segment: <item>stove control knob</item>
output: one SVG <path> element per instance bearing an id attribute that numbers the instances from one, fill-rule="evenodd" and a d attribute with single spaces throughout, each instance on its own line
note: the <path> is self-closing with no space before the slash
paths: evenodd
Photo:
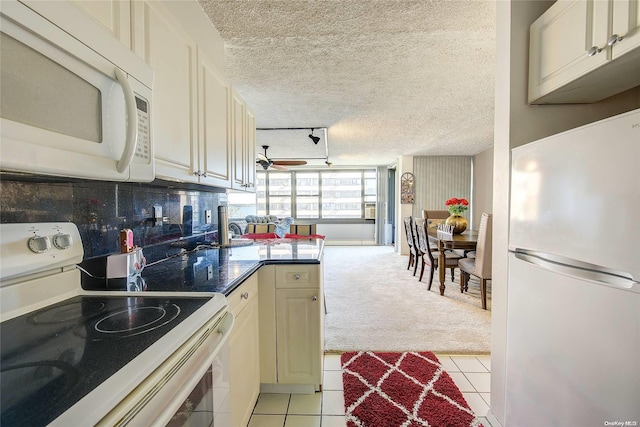
<path id="1" fill-rule="evenodd" d="M 46 236 L 33 236 L 28 241 L 28 246 L 31 251 L 35 253 L 43 253 L 47 251 L 51 248 L 51 244 L 50 239 Z"/>
<path id="2" fill-rule="evenodd" d="M 53 236 L 53 243 L 55 247 L 62 250 L 67 249 L 73 245 L 73 240 L 71 236 L 72 235 L 60 233 Z"/>

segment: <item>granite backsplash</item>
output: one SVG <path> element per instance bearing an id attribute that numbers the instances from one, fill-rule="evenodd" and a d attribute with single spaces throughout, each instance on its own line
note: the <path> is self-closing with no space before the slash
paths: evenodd
<path id="1" fill-rule="evenodd" d="M 79 229 L 84 249 L 85 261 L 120 252 L 119 231 L 126 228 L 133 230 L 135 245 L 143 248 L 145 256 L 149 262 L 164 257 L 169 246 L 188 246 L 203 242 L 217 242 L 217 206 L 228 204 L 225 189 L 195 187 L 176 183 L 157 181 L 150 183 L 120 183 L 83 180 L 71 181 L 3 176 L 0 182 L 0 223 L 34 222 L 74 222 Z M 211 212 L 211 223 L 205 223 L 205 211 Z M 160 220 L 155 219 L 160 216 L 158 207 L 162 212 Z"/>

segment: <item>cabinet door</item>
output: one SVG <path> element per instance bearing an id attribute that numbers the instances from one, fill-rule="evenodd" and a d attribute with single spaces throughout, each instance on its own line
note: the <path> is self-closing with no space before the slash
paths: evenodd
<path id="1" fill-rule="evenodd" d="M 601 66 L 609 60 L 610 50 L 605 48 L 607 37 L 609 1 L 580 1 L 558 0 L 537 20 L 530 27 L 529 78 L 529 102 L 534 102 L 544 95 Z M 589 50 L 593 47 L 604 49 L 599 53 L 589 56 Z"/>
<path id="2" fill-rule="evenodd" d="M 245 107 L 244 102 L 236 92 L 232 90 L 231 102 L 232 124 L 232 141 L 233 163 L 233 171 L 232 188 L 246 190 L 245 173 L 245 163 L 246 155 L 245 150 L 246 146 L 245 131 Z"/>
<path id="3" fill-rule="evenodd" d="M 230 377 L 231 417 L 233 426 L 246 426 L 258 397 L 260 385 L 259 334 L 259 320 L 258 297 L 253 297 L 237 317 L 235 326 L 230 337 Z"/>
<path id="4" fill-rule="evenodd" d="M 276 294 L 277 342 L 277 381 L 281 384 L 321 384 L 321 319 L 321 297 L 319 289 L 277 289 Z"/>
<path id="5" fill-rule="evenodd" d="M 74 4 L 99 23 L 125 45 L 131 49 L 130 0 L 102 0 L 98 1 L 92 0 L 71 0 Z"/>
<path id="6" fill-rule="evenodd" d="M 154 115 L 153 119 L 156 167 L 156 177 L 183 181 L 198 182 L 197 158 L 198 154 L 196 120 L 195 116 L 197 106 L 195 93 L 197 87 L 196 58 L 196 45 L 166 11 L 159 2 L 136 3 L 135 30 L 135 51 L 155 70 L 153 93 Z"/>
<path id="7" fill-rule="evenodd" d="M 228 110 L 230 94 L 230 86 L 216 69 L 200 51 L 199 54 L 199 81 L 200 139 L 200 165 L 198 169 L 201 170 L 200 183 L 227 188 L 231 186 L 231 147 L 230 128 Z"/>
<path id="8" fill-rule="evenodd" d="M 616 59 L 640 46 L 640 0 L 614 0 L 613 7 L 612 28 L 611 35 L 617 35 L 623 39 L 614 44 L 613 49 L 613 59 Z"/>
<path id="9" fill-rule="evenodd" d="M 245 106 L 246 114 L 246 191 L 256 192 L 256 121 L 254 113 L 249 108 Z"/>

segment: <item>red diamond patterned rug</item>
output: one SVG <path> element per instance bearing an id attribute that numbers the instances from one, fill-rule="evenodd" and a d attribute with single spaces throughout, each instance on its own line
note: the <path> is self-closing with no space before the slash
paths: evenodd
<path id="1" fill-rule="evenodd" d="M 344 387 L 345 413 L 348 427 L 415 427 L 419 426 L 442 427 L 482 427 L 465 400 L 463 395 L 432 352 L 346 352 L 341 355 L 341 362 Z"/>

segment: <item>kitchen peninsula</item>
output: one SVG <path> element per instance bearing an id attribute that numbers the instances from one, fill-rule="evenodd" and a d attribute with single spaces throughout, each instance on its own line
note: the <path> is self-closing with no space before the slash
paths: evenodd
<path id="1" fill-rule="evenodd" d="M 220 292 L 227 296 L 230 311 L 235 317 L 235 324 L 229 342 L 230 360 L 231 425 L 243 426 L 247 424 L 260 392 L 311 393 L 322 390 L 323 323 L 324 313 L 322 262 L 324 241 L 320 239 L 270 239 L 254 241 L 250 246 L 219 248 L 204 246 L 181 252 L 143 270 L 145 291 L 207 292 Z"/>
<path id="2" fill-rule="evenodd" d="M 243 282 L 262 266 L 277 264 L 289 265 L 308 264 L 321 265 L 324 241 L 320 239 L 270 239 L 266 240 L 255 240 L 251 245 L 225 248 L 219 248 L 208 245 L 197 246 L 190 250 L 181 249 L 168 254 L 166 258 L 154 263 L 143 270 L 142 277 L 143 281 L 142 290 L 153 291 L 206 292 L 219 292 L 228 296 Z"/>

